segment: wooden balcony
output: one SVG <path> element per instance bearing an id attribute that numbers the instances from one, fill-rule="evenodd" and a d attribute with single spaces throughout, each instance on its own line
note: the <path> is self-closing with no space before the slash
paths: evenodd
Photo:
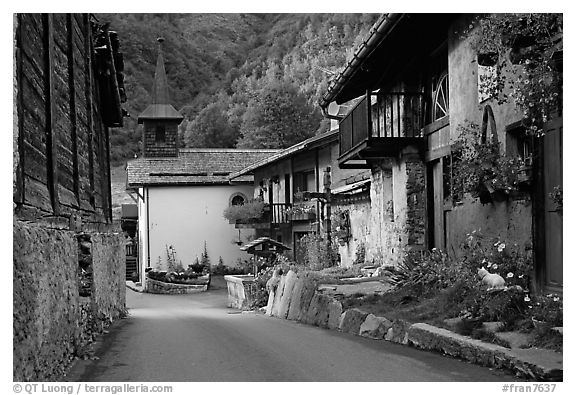
<path id="1" fill-rule="evenodd" d="M 424 97 L 422 93 L 412 93 L 402 92 L 398 93 L 377 94 L 367 93 L 363 99 L 355 106 L 339 124 L 340 141 L 338 162 L 340 168 L 370 168 L 370 160 L 394 157 L 403 149 L 408 146 L 414 146 L 421 150 L 425 147 L 425 140 L 421 130 L 424 125 Z"/>

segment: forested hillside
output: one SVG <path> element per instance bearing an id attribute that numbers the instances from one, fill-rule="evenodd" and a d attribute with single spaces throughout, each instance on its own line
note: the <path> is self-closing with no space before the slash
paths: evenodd
<path id="1" fill-rule="evenodd" d="M 327 128 L 327 121 L 323 120 L 316 102 L 327 86 L 330 76 L 341 68 L 377 18 L 375 14 L 98 14 L 100 21 L 110 22 L 110 29 L 118 31 L 125 60 L 125 82 L 128 100 L 125 106 L 131 115 L 125 122 L 125 128 L 114 130 L 111 137 L 113 163 L 118 164 L 139 154 L 141 133 L 137 126 L 137 116 L 149 103 L 157 52 L 156 37 L 165 38 L 163 46 L 173 105 L 186 116 L 180 127 L 182 144 L 192 147 L 226 147 L 281 148 L 289 146 Z"/>

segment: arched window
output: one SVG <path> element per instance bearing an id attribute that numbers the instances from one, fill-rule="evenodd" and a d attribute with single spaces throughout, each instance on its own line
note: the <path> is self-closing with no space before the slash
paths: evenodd
<path id="1" fill-rule="evenodd" d="M 440 77 L 434 91 L 433 104 L 433 121 L 437 120 L 449 114 L 449 94 L 448 77 L 448 73 L 444 72 Z"/>
<path id="2" fill-rule="evenodd" d="M 247 202 L 247 198 L 244 194 L 237 192 L 232 195 L 229 200 L 229 205 L 232 206 L 237 206 L 245 204 Z"/>

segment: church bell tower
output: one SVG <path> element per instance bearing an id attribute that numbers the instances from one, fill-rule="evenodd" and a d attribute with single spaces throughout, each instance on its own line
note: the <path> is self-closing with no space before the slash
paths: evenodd
<path id="1" fill-rule="evenodd" d="M 152 93 L 152 102 L 138 117 L 138 123 L 143 125 L 143 157 L 178 157 L 178 126 L 183 119 L 181 113 L 174 108 L 170 103 L 168 86 L 162 50 L 162 46 L 163 38 L 158 38 L 158 55 Z"/>

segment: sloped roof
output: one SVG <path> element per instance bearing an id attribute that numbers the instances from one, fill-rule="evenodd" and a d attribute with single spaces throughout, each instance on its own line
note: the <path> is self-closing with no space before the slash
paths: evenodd
<path id="1" fill-rule="evenodd" d="M 306 149 L 325 145 L 338 139 L 338 135 L 339 129 L 329 131 L 319 134 L 283 150 L 278 150 L 275 154 L 253 163 L 246 167 L 238 170 L 230 175 L 229 179 L 235 181 L 239 179 L 239 178 L 248 174 L 253 174 L 253 171 L 257 169 L 291 156 Z"/>
<path id="2" fill-rule="evenodd" d="M 240 247 L 241 250 L 246 251 L 250 251 L 254 250 L 258 246 L 263 245 L 267 245 L 268 247 L 272 247 L 274 251 L 282 252 L 284 250 L 290 250 L 291 248 L 282 243 L 268 237 L 261 237 L 250 242 Z"/>
<path id="3" fill-rule="evenodd" d="M 152 103 L 138 116 L 138 123 L 143 123 L 144 120 L 155 119 L 169 119 L 176 120 L 180 122 L 183 120 L 182 114 L 174 108 L 170 102 L 168 82 L 165 70 L 164 61 L 161 44 L 164 40 L 161 38 L 158 39 L 158 54 L 156 67 L 152 91 Z"/>
<path id="4" fill-rule="evenodd" d="M 178 157 L 168 158 L 140 158 L 127 162 L 127 187 L 131 188 L 146 185 L 203 185 L 207 184 L 216 185 L 229 184 L 229 175 L 253 163 L 261 160 L 278 152 L 277 150 L 233 149 L 190 148 L 186 149 L 180 149 Z M 253 182 L 253 176 L 246 176 L 235 180 L 235 182 Z"/>

